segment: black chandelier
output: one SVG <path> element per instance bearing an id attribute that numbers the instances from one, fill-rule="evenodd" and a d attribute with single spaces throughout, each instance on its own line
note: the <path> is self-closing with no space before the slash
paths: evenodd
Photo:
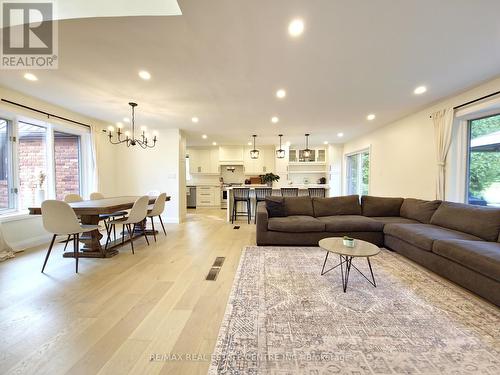
<path id="1" fill-rule="evenodd" d="M 308 160 L 311 155 L 312 150 L 309 149 L 308 144 L 308 139 L 310 134 L 305 134 L 306 142 L 306 147 L 303 151 L 302 149 L 303 155 L 303 157 Z"/>
<path id="2" fill-rule="evenodd" d="M 285 157 L 285 151 L 286 150 L 282 149 L 282 134 L 279 134 L 280 142 L 280 146 L 278 150 L 276 150 L 276 157 L 280 159 L 286 158 Z"/>
<path id="3" fill-rule="evenodd" d="M 132 102 L 129 103 L 132 109 L 132 133 L 126 130 L 123 134 L 120 126 L 118 126 L 116 133 L 117 138 L 115 141 L 113 133 L 114 129 L 112 126 L 108 127 L 108 131 L 107 131 L 110 143 L 113 144 L 117 144 L 126 143 L 127 147 L 139 145 L 144 149 L 149 148 L 155 147 L 157 140 L 157 135 L 153 134 L 152 144 L 148 139 L 148 137 L 145 132 L 145 128 L 142 128 L 142 133 L 139 138 L 135 139 L 135 108 L 139 104 Z M 122 139 L 122 135 L 126 136 Z"/>
<path id="4" fill-rule="evenodd" d="M 258 151 L 255 147 L 255 143 L 257 135 L 253 135 L 253 150 L 250 151 L 250 155 L 251 159 L 258 159 L 259 155 L 259 149 Z"/>

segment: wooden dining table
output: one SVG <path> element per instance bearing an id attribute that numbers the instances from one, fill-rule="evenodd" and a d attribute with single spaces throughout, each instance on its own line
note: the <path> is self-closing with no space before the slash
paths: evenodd
<path id="1" fill-rule="evenodd" d="M 100 215 L 107 215 L 126 210 L 131 209 L 134 203 L 140 196 L 123 196 L 119 197 L 105 198 L 97 200 L 91 200 L 69 203 L 79 218 L 82 224 L 87 225 L 98 225 L 100 220 Z M 103 236 L 99 230 L 95 230 L 80 235 L 80 240 L 83 244 L 82 251 L 78 257 L 95 258 L 107 258 L 112 257 L 118 254 L 117 248 L 122 245 L 122 240 L 121 238 L 111 242 L 107 249 L 100 243 Z M 41 215 L 41 207 L 30 207 L 28 212 L 32 215 Z M 64 252 L 63 257 L 74 257 L 74 252 Z M 124 235 L 123 243 L 131 241 L 128 235 Z M 149 197 L 149 204 L 153 204 L 157 197 Z M 166 201 L 170 201 L 170 196 L 166 196 Z"/>

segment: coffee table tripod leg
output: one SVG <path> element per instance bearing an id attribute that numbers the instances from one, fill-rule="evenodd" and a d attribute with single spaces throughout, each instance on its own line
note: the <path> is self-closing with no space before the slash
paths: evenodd
<path id="1" fill-rule="evenodd" d="M 341 272 L 342 286 L 344 291 L 344 293 L 346 289 L 344 277 L 344 272 L 343 267 L 344 269 L 343 262 L 343 257 L 344 256 L 340 255 L 340 266 Z"/>
<path id="2" fill-rule="evenodd" d="M 323 266 L 321 273 L 322 276 L 324 273 L 325 266 L 329 255 L 329 253 L 327 250 L 326 255 Z"/>
<path id="3" fill-rule="evenodd" d="M 353 257 L 346 257 L 346 275 L 344 288 L 344 292 L 346 292 L 347 288 L 350 271 Z"/>
<path id="4" fill-rule="evenodd" d="M 374 287 L 376 287 L 376 283 L 375 281 L 373 272 L 371 264 L 370 259 L 368 256 L 367 259 L 368 263 L 372 278 Z"/>

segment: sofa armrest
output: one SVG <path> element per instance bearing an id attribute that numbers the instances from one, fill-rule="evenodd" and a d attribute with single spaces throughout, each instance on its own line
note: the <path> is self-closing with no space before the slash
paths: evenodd
<path id="1" fill-rule="evenodd" d="M 265 202 L 259 202 L 257 206 L 256 219 L 256 228 L 257 234 L 260 232 L 267 232 L 268 228 L 268 222 L 269 218 L 268 213 Z"/>

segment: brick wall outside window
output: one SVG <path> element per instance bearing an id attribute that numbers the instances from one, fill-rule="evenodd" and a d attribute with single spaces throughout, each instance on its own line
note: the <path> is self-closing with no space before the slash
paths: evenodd
<path id="1" fill-rule="evenodd" d="M 80 194 L 80 167 L 79 146 L 80 148 L 79 136 L 74 136 L 58 132 L 54 132 L 55 169 L 56 187 L 56 199 L 63 200 L 65 195 L 72 193 L 76 194 Z"/>
<path id="2" fill-rule="evenodd" d="M 47 179 L 40 188 L 40 173 L 46 174 L 46 153 L 45 134 L 39 134 L 36 136 L 20 136 L 18 145 L 19 161 L 19 208 L 24 209 L 34 205 L 39 204 L 38 199 L 38 190 L 41 189 L 47 193 Z"/>

